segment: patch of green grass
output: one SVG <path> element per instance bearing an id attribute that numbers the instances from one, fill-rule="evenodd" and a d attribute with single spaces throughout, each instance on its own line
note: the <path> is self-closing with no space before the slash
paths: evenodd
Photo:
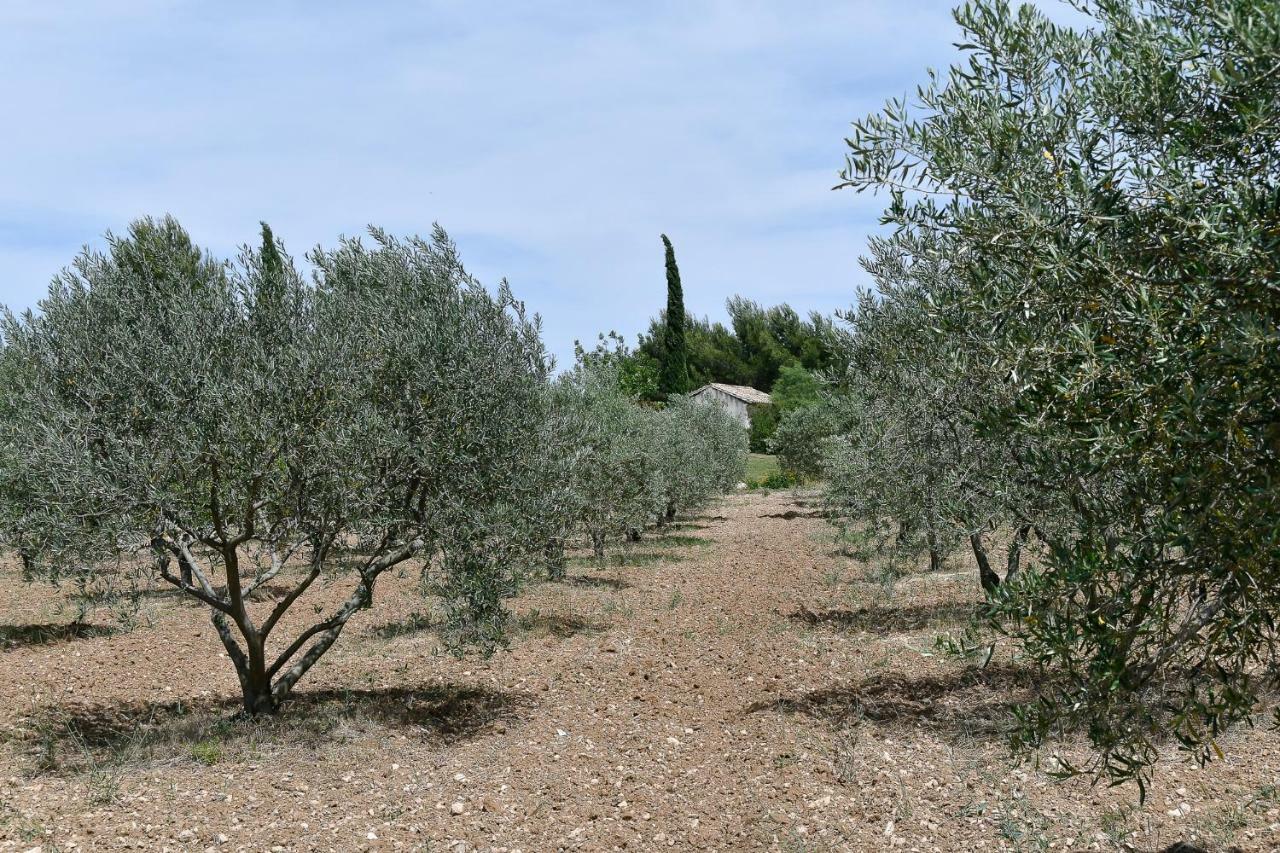
<path id="1" fill-rule="evenodd" d="M 223 751 L 221 743 L 212 739 L 207 739 L 191 745 L 191 754 L 193 759 L 206 766 L 212 766 L 218 763 L 223 757 Z"/>
<path id="2" fill-rule="evenodd" d="M 651 565 L 660 562 L 677 562 L 681 559 L 676 555 L 669 553 L 642 551 L 629 552 L 625 551 L 618 551 L 607 554 L 603 562 L 593 556 L 577 556 L 568 558 L 568 565 L 576 567 L 590 567 L 599 568 L 603 566 L 612 566 L 617 567 Z"/>
<path id="3" fill-rule="evenodd" d="M 708 546 L 713 544 L 712 540 L 703 537 L 681 534 L 667 534 L 647 541 L 646 544 L 659 547 L 675 547 Z"/>
<path id="4" fill-rule="evenodd" d="M 404 636 L 409 636 L 433 630 L 437 625 L 430 615 L 415 611 L 403 620 L 382 624 L 372 629 L 371 633 L 382 639 L 389 640 Z"/>
<path id="5" fill-rule="evenodd" d="M 746 472 L 747 483 L 763 481 L 772 475 L 780 474 L 780 469 L 776 456 L 765 454 L 751 453 L 748 457 Z"/>
<path id="6" fill-rule="evenodd" d="M 746 485 L 752 489 L 782 489 L 795 487 L 800 484 L 792 474 L 782 471 L 776 457 L 770 454 L 749 454 L 746 472 Z"/>
<path id="7" fill-rule="evenodd" d="M 1128 840 L 1132 832 L 1131 822 L 1137 813 L 1136 807 L 1131 804 L 1123 804 L 1117 807 L 1105 809 L 1099 815 L 1099 825 L 1102 833 L 1107 841 L 1119 850 L 1128 849 Z"/>
<path id="8" fill-rule="evenodd" d="M 575 614 L 545 613 L 534 607 L 529 611 L 517 617 L 516 628 L 525 636 L 567 638 L 579 633 L 594 633 L 600 630 L 600 626 Z"/>

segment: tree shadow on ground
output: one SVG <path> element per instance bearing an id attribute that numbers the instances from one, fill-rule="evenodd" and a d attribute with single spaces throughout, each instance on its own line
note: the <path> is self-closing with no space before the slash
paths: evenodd
<path id="1" fill-rule="evenodd" d="M 582 633 L 596 633 L 605 629 L 606 625 L 589 620 L 575 614 L 547 613 L 535 609 L 517 617 L 517 625 L 520 631 L 528 636 L 541 637 L 552 637 L 563 639 Z"/>
<path id="2" fill-rule="evenodd" d="M 46 624 L 0 625 L 0 650 L 8 650 L 26 647 L 39 646 L 80 639 L 110 636 L 117 633 L 119 629 L 113 627 L 80 622 L 73 622 L 61 624 L 52 623 Z"/>
<path id="3" fill-rule="evenodd" d="M 778 513 L 770 513 L 759 516 L 759 518 L 774 518 L 788 520 L 793 520 L 799 518 L 805 519 L 820 518 L 825 518 L 827 514 L 822 511 L 809 511 L 788 510 Z"/>
<path id="4" fill-rule="evenodd" d="M 591 588 L 604 588 L 616 591 L 631 588 L 631 584 L 621 579 L 586 575 L 568 575 L 559 579 L 559 582 L 570 585 Z"/>
<path id="5" fill-rule="evenodd" d="M 255 589 L 248 597 L 251 601 L 276 601 L 285 597 L 294 589 L 294 585 L 284 582 L 268 582 Z"/>
<path id="6" fill-rule="evenodd" d="M 752 704 L 746 709 L 748 713 L 771 712 L 804 715 L 842 729 L 863 722 L 927 730 L 945 735 L 989 738 L 1004 735 L 1009 729 L 1014 705 L 1025 704 L 1033 693 L 1037 679 L 1033 668 L 1008 664 L 993 664 L 984 668 L 975 666 L 944 675 L 913 676 L 895 673 L 875 675 L 857 684 L 829 687 L 800 694 Z"/>
<path id="7" fill-rule="evenodd" d="M 708 546 L 714 544 L 712 540 L 694 535 L 671 533 L 658 535 L 643 541 L 648 545 L 652 547 L 670 548 L 683 547 Z"/>
<path id="8" fill-rule="evenodd" d="M 672 531 L 691 531 L 708 529 L 707 525 L 697 523 L 693 521 L 683 521 L 668 522 L 662 529 Z"/>
<path id="9" fill-rule="evenodd" d="M 367 634 L 381 639 L 388 640 L 430 632 L 436 629 L 437 623 L 430 615 L 415 611 L 403 619 L 374 626 L 367 630 Z"/>
<path id="10" fill-rule="evenodd" d="M 981 615 L 982 604 L 970 602 L 948 602 L 936 604 L 898 605 L 892 606 L 877 605 L 860 607 L 856 609 L 832 609 L 816 611 L 802 606 L 788 618 L 810 626 L 828 628 L 844 632 L 912 631 L 966 623 Z"/>
<path id="11" fill-rule="evenodd" d="M 647 566 L 665 562 L 670 563 L 679 562 L 684 558 L 670 550 L 655 551 L 633 550 L 616 550 L 608 553 L 603 559 L 592 556 L 572 556 L 568 558 L 569 566 L 601 569 L 610 568 Z"/>
<path id="12" fill-rule="evenodd" d="M 75 773 L 110 766 L 180 761 L 210 764 L 241 751 L 294 747 L 318 749 L 325 745 L 364 738 L 385 739 L 387 727 L 426 740 L 447 744 L 474 738 L 519 719 L 534 703 L 528 694 L 457 685 L 422 685 L 414 687 L 303 690 L 290 697 L 275 716 L 244 717 L 237 697 L 166 703 L 137 703 L 54 706 L 23 722 L 12 739 L 25 746 L 26 758 L 36 772 Z"/>

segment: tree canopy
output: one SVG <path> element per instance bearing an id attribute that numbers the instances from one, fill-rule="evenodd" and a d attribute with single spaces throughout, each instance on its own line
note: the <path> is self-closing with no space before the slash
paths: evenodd
<path id="1" fill-rule="evenodd" d="M 1039 536 L 1044 556 L 1010 583 L 983 577 L 990 594 L 987 624 L 969 642 L 1007 635 L 1040 676 L 1039 700 L 1020 709 L 1019 746 L 1032 750 L 1067 728 L 1086 731 L 1098 758 L 1086 769 L 1058 763 L 1061 772 L 1091 771 L 1112 779 L 1143 778 L 1167 730 L 1201 762 L 1219 754 L 1223 729 L 1254 716 L 1275 679 L 1280 552 L 1280 332 L 1280 7 L 1272 0 L 1107 0 L 1080 6 L 1092 19 L 1088 29 L 1057 25 L 1032 6 L 979 0 L 956 10 L 965 60 L 925 80 L 912 103 L 900 98 L 853 125 L 843 186 L 889 192 L 885 222 L 896 229 L 868 261 L 882 293 L 863 300 L 852 330 L 854 348 L 867 351 L 848 375 L 849 406 L 877 420 L 905 464 L 861 513 L 895 518 L 908 533 L 981 536 L 984 528 Z M 842 431 L 831 464 L 862 486 L 892 472 L 853 430 Z"/>
<path id="2" fill-rule="evenodd" d="M 443 607 L 448 642 L 495 648 L 506 622 L 500 599 L 512 591 L 526 556 L 547 361 L 537 329 L 503 283 L 493 296 L 465 272 L 452 244 L 439 228 L 430 239 L 400 240 L 372 229 L 370 246 L 356 239 L 313 252 L 314 281 L 304 280 L 264 225 L 263 242 L 228 265 L 197 249 L 175 220 L 137 221 L 125 236 L 109 236 L 107 253 L 85 252 L 53 283 L 37 314 L 5 314 L 0 324 L 0 371 L 6 382 L 0 413 L 0 538 L 22 555 L 28 576 L 57 580 L 147 572 L 205 604 L 241 683 L 246 713 L 272 712 L 360 609 L 370 607 L 379 575 L 411 558 L 423 559 L 426 585 Z M 348 585 L 349 595 L 340 607 L 277 642 L 286 614 L 321 577 Z M 253 605 L 251 595 L 276 576 L 289 579 L 289 592 L 269 604 Z"/>
<path id="3" fill-rule="evenodd" d="M 786 366 L 799 366 L 811 371 L 827 371 L 837 366 L 836 354 L 832 347 L 832 320 L 816 311 L 803 319 L 787 304 L 766 308 L 753 301 L 734 296 L 727 301 L 726 307 L 730 317 L 730 326 L 704 318 L 686 317 L 685 330 L 688 375 L 691 389 L 712 382 L 751 386 L 768 392 Z M 661 364 L 667 353 L 665 339 L 666 313 L 661 312 L 640 337 L 637 354 Z"/>

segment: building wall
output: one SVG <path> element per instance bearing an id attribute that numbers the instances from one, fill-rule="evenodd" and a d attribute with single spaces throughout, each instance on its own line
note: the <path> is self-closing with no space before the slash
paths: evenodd
<path id="1" fill-rule="evenodd" d="M 747 404 L 735 397 L 714 388 L 706 388 L 692 397 L 696 400 L 721 406 L 744 427 L 750 427 L 749 409 Z"/>

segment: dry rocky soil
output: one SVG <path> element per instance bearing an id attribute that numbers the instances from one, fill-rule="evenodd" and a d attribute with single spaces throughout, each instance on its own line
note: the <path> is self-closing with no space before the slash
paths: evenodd
<path id="1" fill-rule="evenodd" d="M 853 850 L 858 851 L 1159 850 L 1182 840 L 1212 850 L 1280 850 L 1280 737 L 1263 725 L 1226 739 L 1227 759 L 1200 770 L 1170 750 L 1140 806 L 1136 789 L 1054 781 L 1031 765 L 1010 764 L 1002 733 L 1010 703 L 1027 700 L 1027 671 L 998 657 L 986 668 L 935 651 L 934 636 L 965 624 L 978 594 L 976 575 L 964 565 L 885 582 L 876 566 L 841 555 L 829 527 L 811 511 L 813 494 L 735 494 L 664 538 L 650 537 L 604 569 L 577 559 L 566 582 L 534 584 L 513 603 L 520 617 L 510 650 L 487 660 L 442 656 L 411 572 L 382 584 L 373 610 L 360 614 L 278 717 L 264 722 L 235 721 L 238 686 L 203 609 L 164 590 L 150 591 L 131 631 L 105 610 L 74 630 L 59 591 L 23 585 L 13 560 L 0 561 L 0 851 L 59 850 Z M 339 601 L 346 589 L 336 581 L 294 607 L 294 632 L 316 605 Z M 1084 755 L 1077 744 L 1062 743 L 1062 754 Z"/>

